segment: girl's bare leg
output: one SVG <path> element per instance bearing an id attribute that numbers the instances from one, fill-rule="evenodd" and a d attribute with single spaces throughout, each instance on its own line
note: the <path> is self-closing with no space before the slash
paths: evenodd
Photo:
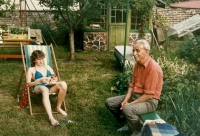
<path id="1" fill-rule="evenodd" d="M 51 125 L 56 126 L 58 124 L 59 124 L 57 120 L 53 117 L 51 106 L 49 98 L 49 91 L 46 87 L 42 86 L 37 86 L 34 91 L 34 92 L 38 93 L 38 92 L 42 93 L 42 101 L 45 109 L 49 118 L 49 120 L 51 124 Z"/>
<path id="2" fill-rule="evenodd" d="M 64 82 L 62 81 L 60 82 L 54 86 L 50 89 L 50 92 L 56 92 L 54 91 L 55 89 L 58 94 L 58 99 L 56 109 L 56 111 L 60 113 L 61 115 L 66 116 L 67 116 L 67 113 L 63 110 L 61 108 L 62 102 L 64 101 L 67 90 L 67 84 Z"/>

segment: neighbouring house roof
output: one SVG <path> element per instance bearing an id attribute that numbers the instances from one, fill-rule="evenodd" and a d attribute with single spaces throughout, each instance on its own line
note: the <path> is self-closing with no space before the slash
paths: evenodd
<path id="1" fill-rule="evenodd" d="M 200 9 L 200 0 L 192 0 L 188 1 L 182 2 L 171 4 L 170 3 L 170 7 L 175 8 L 185 8 L 196 9 Z"/>

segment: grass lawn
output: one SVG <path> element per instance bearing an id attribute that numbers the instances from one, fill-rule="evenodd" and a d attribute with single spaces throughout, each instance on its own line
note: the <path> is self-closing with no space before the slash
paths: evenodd
<path id="1" fill-rule="evenodd" d="M 115 131 L 124 124 L 119 124 L 107 109 L 104 104 L 106 98 L 113 96 L 120 95 L 109 90 L 113 86 L 112 79 L 122 71 L 115 59 L 113 51 L 87 52 L 85 51 L 75 52 L 75 61 L 70 61 L 68 60 L 70 53 L 64 46 L 58 46 L 58 48 L 54 47 L 55 52 L 60 73 L 61 79 L 67 82 L 69 92 L 66 96 L 66 100 L 68 116 L 64 117 L 59 114 L 54 114 L 55 118 L 60 122 L 62 128 L 54 128 L 50 123 L 46 114 L 37 115 L 31 116 L 28 108 L 19 109 L 19 103 L 15 97 L 16 90 L 19 82 L 23 67 L 22 60 L 20 59 L 0 59 L 0 104 L 1 102 L 0 111 L 0 122 L 2 123 L 0 126 L 0 135 L 11 136 L 30 136 L 34 135 L 47 136 L 64 136 L 62 135 L 71 136 L 124 136 L 131 135 L 127 132 L 121 133 Z M 167 53 L 162 50 L 160 51 L 154 48 L 151 50 L 151 54 L 156 57 L 161 56 L 165 56 L 169 58 L 174 58 L 179 44 L 175 43 L 176 46 L 170 46 Z M 33 97 L 33 106 L 40 110 L 44 110 L 41 101 L 41 96 L 39 97 Z M 20 54 L 20 50 L 4 49 L 0 49 L 0 53 L 9 53 Z M 62 123 L 61 119 L 68 119 L 73 121 L 75 123 Z M 53 97 L 52 102 L 52 108 L 55 108 L 55 100 Z M 21 86 L 20 91 L 22 91 L 25 80 L 23 80 L 23 84 Z"/>
<path id="2" fill-rule="evenodd" d="M 117 64 L 112 51 L 88 52 L 81 51 L 75 53 L 76 60 L 72 62 L 68 61 L 69 55 L 69 51 L 67 51 L 65 47 L 59 46 L 58 48 L 54 47 L 61 78 L 68 83 L 68 88 L 69 94 L 67 94 L 66 99 L 68 116 L 66 118 L 75 122 L 70 124 L 60 122 L 62 128 L 55 128 L 51 126 L 46 114 L 31 116 L 28 108 L 19 109 L 19 104 L 14 96 L 16 91 L 23 67 L 21 59 L 0 59 L 0 122 L 1 122 L 0 129 L 0 135 L 5 136 L 27 135 L 53 136 L 84 136 L 82 135 L 91 136 L 124 136 L 129 134 L 127 133 L 119 133 L 115 131 L 123 124 L 118 124 L 112 115 L 105 107 L 104 103 L 106 98 L 117 95 L 119 94 L 111 93 L 110 88 L 112 85 L 112 79 L 121 71 Z M 41 110 L 43 110 L 40 97 L 36 97 L 36 102 Z M 53 114 L 58 121 L 65 118 L 59 114 Z M 20 90 L 22 91 L 25 80 Z M 19 52 L 15 50 L 14 52 Z"/>

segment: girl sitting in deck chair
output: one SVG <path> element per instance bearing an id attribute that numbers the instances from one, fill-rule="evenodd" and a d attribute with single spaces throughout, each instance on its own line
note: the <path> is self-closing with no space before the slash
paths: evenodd
<path id="1" fill-rule="evenodd" d="M 49 98 L 49 93 L 58 93 L 58 97 L 57 101 L 56 110 L 57 112 L 64 116 L 67 116 L 67 113 L 63 110 L 61 108 L 62 103 L 65 97 L 67 90 L 67 86 L 66 82 L 62 81 L 58 82 L 58 79 L 55 74 L 52 68 L 48 65 L 43 65 L 43 60 L 45 57 L 45 55 L 43 51 L 39 50 L 34 50 L 36 51 L 33 51 L 30 57 L 31 61 L 31 67 L 28 69 L 27 74 L 26 76 L 29 87 L 34 87 L 34 88 L 33 92 L 42 94 L 42 101 L 45 109 L 48 115 L 49 119 L 50 122 L 52 126 L 57 126 L 61 125 L 59 123 L 53 116 L 51 108 L 51 104 Z"/>

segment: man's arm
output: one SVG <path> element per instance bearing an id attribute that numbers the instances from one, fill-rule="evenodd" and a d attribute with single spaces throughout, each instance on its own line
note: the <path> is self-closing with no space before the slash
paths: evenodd
<path id="1" fill-rule="evenodd" d="M 132 96 L 133 89 L 130 87 L 129 87 L 128 91 L 124 100 L 124 101 L 128 102 L 129 100 Z"/>
<path id="2" fill-rule="evenodd" d="M 129 88 L 128 92 L 124 100 L 121 105 L 121 108 L 119 109 L 123 109 L 124 106 L 138 103 L 143 102 L 149 101 L 148 100 L 153 98 L 153 95 L 149 94 L 143 94 L 142 96 L 135 100 L 130 103 L 128 103 L 128 102 L 132 95 L 132 90 L 133 92 L 132 88 Z"/>
<path id="3" fill-rule="evenodd" d="M 128 104 L 128 102 L 132 96 L 132 92 L 133 90 L 130 86 L 128 90 L 128 91 L 124 100 L 121 104 L 121 108 L 120 109 L 122 110 L 124 106 Z"/>
<path id="4" fill-rule="evenodd" d="M 153 98 L 153 95 L 149 94 L 143 94 L 142 96 L 130 103 L 130 104 L 141 103 L 139 102 L 144 102 L 148 101 L 148 100 Z"/>

